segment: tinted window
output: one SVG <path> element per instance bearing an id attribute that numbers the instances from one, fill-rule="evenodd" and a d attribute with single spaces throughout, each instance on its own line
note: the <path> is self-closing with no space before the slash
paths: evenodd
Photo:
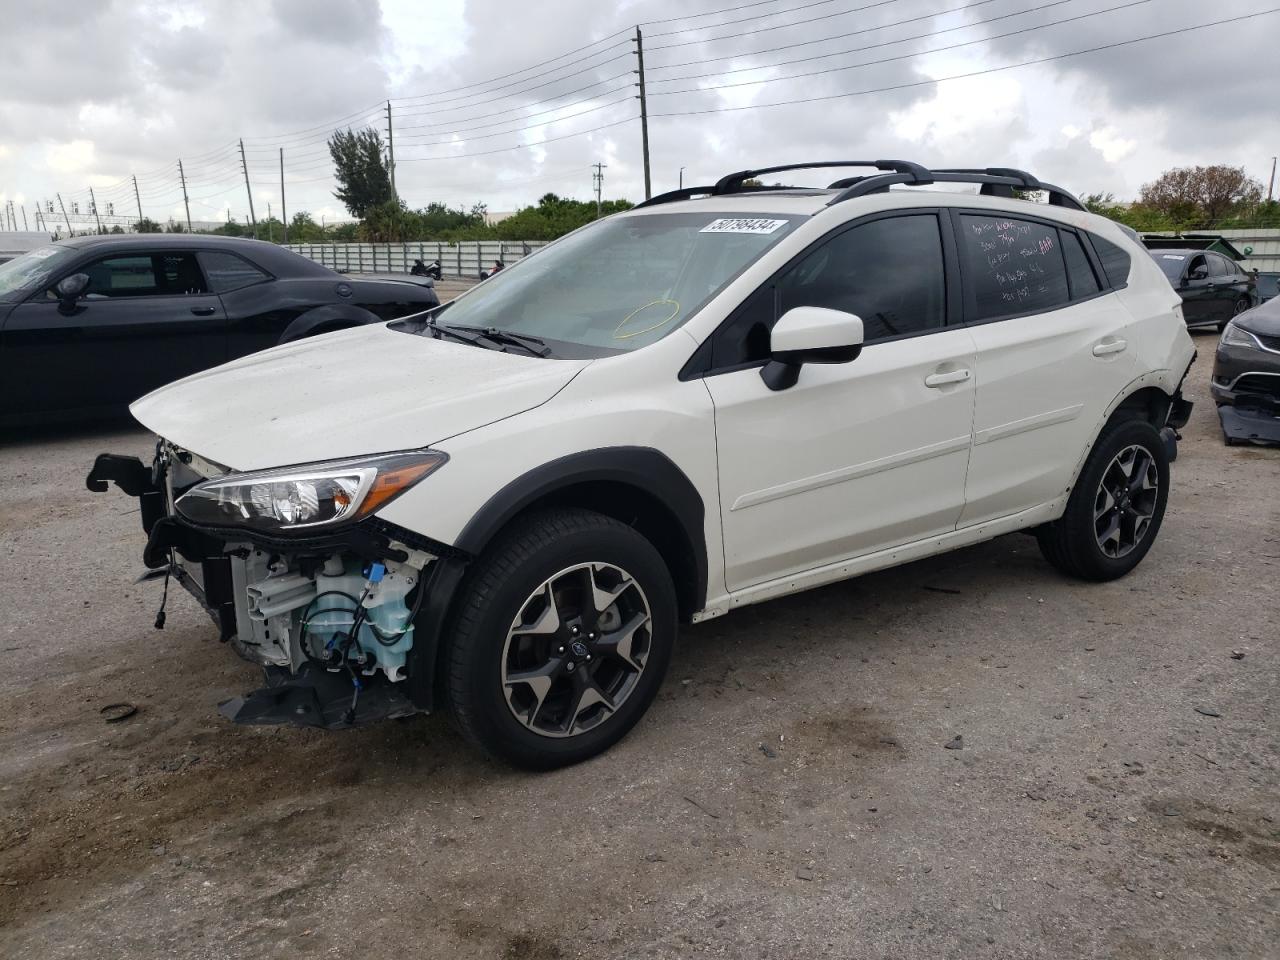
<path id="1" fill-rule="evenodd" d="M 1124 286 L 1127 282 L 1131 264 L 1130 255 L 1123 249 L 1115 244 L 1096 235 L 1091 235 L 1091 239 L 1108 281 L 1111 286 L 1116 287 Z"/>
<path id="2" fill-rule="evenodd" d="M 923 214 L 876 220 L 848 229 L 824 241 L 776 279 L 750 296 L 715 337 L 711 365 L 716 369 L 765 360 L 769 355 L 769 334 L 778 316 L 795 306 L 819 306 L 857 314 L 864 322 L 864 344 L 943 327 L 945 320 L 945 276 L 939 226 L 935 214 Z"/>
<path id="3" fill-rule="evenodd" d="M 193 254 L 187 253 L 153 255 L 146 254 L 109 257 L 92 262 L 81 270 L 90 278 L 84 295 L 91 299 L 146 296 L 169 296 L 206 293 L 203 277 Z"/>
<path id="4" fill-rule="evenodd" d="M 199 256 L 210 285 L 211 290 L 216 293 L 225 293 L 269 279 L 269 275 L 240 257 L 229 253 L 214 251 L 203 251 Z"/>
<path id="5" fill-rule="evenodd" d="M 818 306 L 856 314 L 863 320 L 865 344 L 944 326 L 945 278 L 941 241 L 937 218 L 933 214 L 887 218 L 866 223 L 835 236 L 802 259 L 784 275 L 779 283 L 778 307 L 781 313 L 798 306 Z"/>
<path id="6" fill-rule="evenodd" d="M 1174 254 L 1164 253 L 1162 254 L 1153 254 L 1154 260 L 1168 279 L 1175 283 L 1180 279 L 1184 270 L 1187 266 L 1187 257 L 1183 254 Z"/>
<path id="7" fill-rule="evenodd" d="M 1040 223 L 1004 217 L 961 216 L 962 251 L 970 308 L 974 319 L 982 320 L 1054 310 L 1066 305 L 1070 299 L 1066 269 L 1057 228 Z"/>
<path id="8" fill-rule="evenodd" d="M 1233 263 L 1224 257 L 1215 255 L 1211 257 L 1212 263 L 1211 274 L 1215 276 L 1230 277 L 1235 275 L 1236 271 Z"/>
<path id="9" fill-rule="evenodd" d="M 1091 296 L 1100 292 L 1101 288 L 1079 236 L 1070 231 L 1059 230 L 1067 268 L 1072 300 Z"/>

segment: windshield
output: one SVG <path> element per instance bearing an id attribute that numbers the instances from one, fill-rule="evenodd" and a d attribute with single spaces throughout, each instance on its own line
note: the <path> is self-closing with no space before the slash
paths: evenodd
<path id="1" fill-rule="evenodd" d="M 78 252 L 73 248 L 50 245 L 34 249 L 12 260 L 0 264 L 0 300 L 14 299 L 22 291 L 45 284 L 60 267 L 75 257 Z"/>
<path id="2" fill-rule="evenodd" d="M 1186 264 L 1187 256 L 1180 254 L 1152 254 L 1153 258 L 1169 280 L 1178 281 Z"/>
<path id="3" fill-rule="evenodd" d="M 440 325 L 500 330 L 545 340 L 557 357 L 595 357 L 633 350 L 653 343 L 681 325 L 738 274 L 792 229 L 797 220 L 781 216 L 733 217 L 705 212 L 614 217 L 590 226 L 496 274 L 447 307 L 440 316 Z"/>

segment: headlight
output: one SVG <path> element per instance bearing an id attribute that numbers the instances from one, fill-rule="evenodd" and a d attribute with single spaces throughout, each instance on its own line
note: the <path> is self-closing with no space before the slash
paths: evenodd
<path id="1" fill-rule="evenodd" d="M 211 526 L 245 526 L 264 532 L 287 532 L 340 524 L 363 518 L 381 507 L 445 463 L 448 458 L 444 453 L 428 451 L 337 461 L 229 475 L 196 485 L 176 501 L 175 507 L 183 517 L 197 524 Z"/>
<path id="2" fill-rule="evenodd" d="M 1226 326 L 1221 339 L 1222 344 L 1246 347 L 1252 349 L 1262 349 L 1262 344 L 1252 333 L 1239 327 L 1236 323 L 1232 322 Z"/>

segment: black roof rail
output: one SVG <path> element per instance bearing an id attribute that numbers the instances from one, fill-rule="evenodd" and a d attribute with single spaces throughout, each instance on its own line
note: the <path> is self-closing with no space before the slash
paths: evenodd
<path id="1" fill-rule="evenodd" d="M 715 194 L 720 195 L 738 192 L 744 181 L 769 174 L 788 171 L 840 167 L 873 167 L 880 170 L 912 175 L 914 182 L 923 184 L 932 182 L 930 172 L 921 165 L 907 161 L 891 160 L 846 160 L 844 161 L 827 161 L 787 164 L 741 171 L 722 177 L 715 186 Z"/>
<path id="2" fill-rule="evenodd" d="M 1014 190 L 1047 192 L 1050 204 L 1080 210 L 1086 209 L 1075 196 L 1062 188 L 1043 182 L 1028 172 L 1014 168 L 947 168 L 932 170 L 914 162 L 897 160 L 846 160 L 787 164 L 739 171 L 723 177 L 714 185 L 689 187 L 663 193 L 637 205 L 643 207 L 682 200 L 704 195 L 717 196 L 742 193 L 803 189 L 792 186 L 744 185 L 747 180 L 785 171 L 844 167 L 871 167 L 883 173 L 848 177 L 834 181 L 828 188 L 840 191 L 826 203 L 830 206 L 858 197 L 887 190 L 894 185 L 916 186 L 947 182 L 980 184 L 982 195 L 1014 197 Z"/>
<path id="3" fill-rule="evenodd" d="M 981 169 L 942 169 L 931 171 L 932 182 L 945 183 L 970 183 L 981 184 L 981 194 L 1013 198 L 1015 189 L 1047 192 L 1050 204 L 1078 210 L 1086 209 L 1076 197 L 1061 187 L 1042 182 L 1029 173 L 1011 168 L 985 168 Z M 828 202 L 829 206 L 872 193 L 881 192 L 896 184 L 916 185 L 913 181 L 897 174 L 887 174 L 850 180 L 846 187 L 843 180 L 831 186 L 845 186 L 843 190 Z"/>

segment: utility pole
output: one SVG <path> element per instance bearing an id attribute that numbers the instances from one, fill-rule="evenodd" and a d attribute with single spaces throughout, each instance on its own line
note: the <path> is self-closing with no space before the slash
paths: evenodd
<path id="1" fill-rule="evenodd" d="M 97 225 L 97 231 L 99 235 L 103 233 L 100 216 L 97 208 L 96 199 L 94 195 L 93 189 L 90 185 L 89 190 L 91 201 L 91 207 L 94 214 Z"/>
<path id="2" fill-rule="evenodd" d="M 283 243 L 288 244 L 288 222 L 285 195 L 284 165 L 283 156 L 283 147 L 279 148 L 280 166 L 280 183 L 282 214 L 283 234 Z"/>
<path id="3" fill-rule="evenodd" d="M 637 25 L 635 34 L 636 52 L 638 65 L 637 69 L 640 107 L 645 196 L 646 201 L 651 198 L 651 187 L 646 93 L 644 67 L 642 31 Z"/>
<path id="4" fill-rule="evenodd" d="M 1271 203 L 1273 198 L 1276 172 L 1277 157 L 1273 156 L 1273 163 L 1268 191 L 1268 203 Z"/>
<path id="5" fill-rule="evenodd" d="M 25 209 L 25 202 L 22 207 L 23 225 L 24 232 L 28 230 L 28 223 L 26 214 Z"/>
<path id="6" fill-rule="evenodd" d="M 596 219 L 599 219 L 601 215 L 601 205 L 602 185 L 604 177 L 602 171 L 608 166 L 598 161 L 594 166 L 593 180 L 594 188 L 596 195 Z"/>
<path id="7" fill-rule="evenodd" d="M 135 195 L 135 199 L 137 206 L 139 224 L 144 219 L 141 204 L 136 175 L 132 175 L 132 179 Z"/>
<path id="8" fill-rule="evenodd" d="M 187 230 L 189 234 L 192 232 L 192 227 L 189 206 L 189 201 L 182 159 L 178 159 L 178 166 L 184 201 L 184 207 L 186 212 Z"/>
<path id="9" fill-rule="evenodd" d="M 239 146 L 249 205 L 249 215 L 252 226 L 253 237 L 257 240 L 257 235 L 256 216 L 254 212 L 251 188 L 248 175 L 243 140 L 240 138 Z"/>
<path id="10" fill-rule="evenodd" d="M 273 230 L 271 222 L 272 216 L 270 200 L 267 203 L 267 217 L 266 224 L 268 232 L 268 236 L 267 239 L 269 243 L 273 238 Z"/>
<path id="11" fill-rule="evenodd" d="M 388 143 L 388 160 L 390 183 L 394 200 L 398 200 L 398 194 L 396 189 L 393 128 L 392 121 L 392 111 L 389 99 L 386 104 Z"/>
<path id="12" fill-rule="evenodd" d="M 683 189 L 683 170 L 686 168 L 682 165 L 679 169 L 679 181 L 678 185 L 679 189 Z"/>
<path id="13" fill-rule="evenodd" d="M 59 192 L 56 195 L 68 229 L 68 236 L 71 236 L 73 232 L 66 211 L 65 205 Z"/>

